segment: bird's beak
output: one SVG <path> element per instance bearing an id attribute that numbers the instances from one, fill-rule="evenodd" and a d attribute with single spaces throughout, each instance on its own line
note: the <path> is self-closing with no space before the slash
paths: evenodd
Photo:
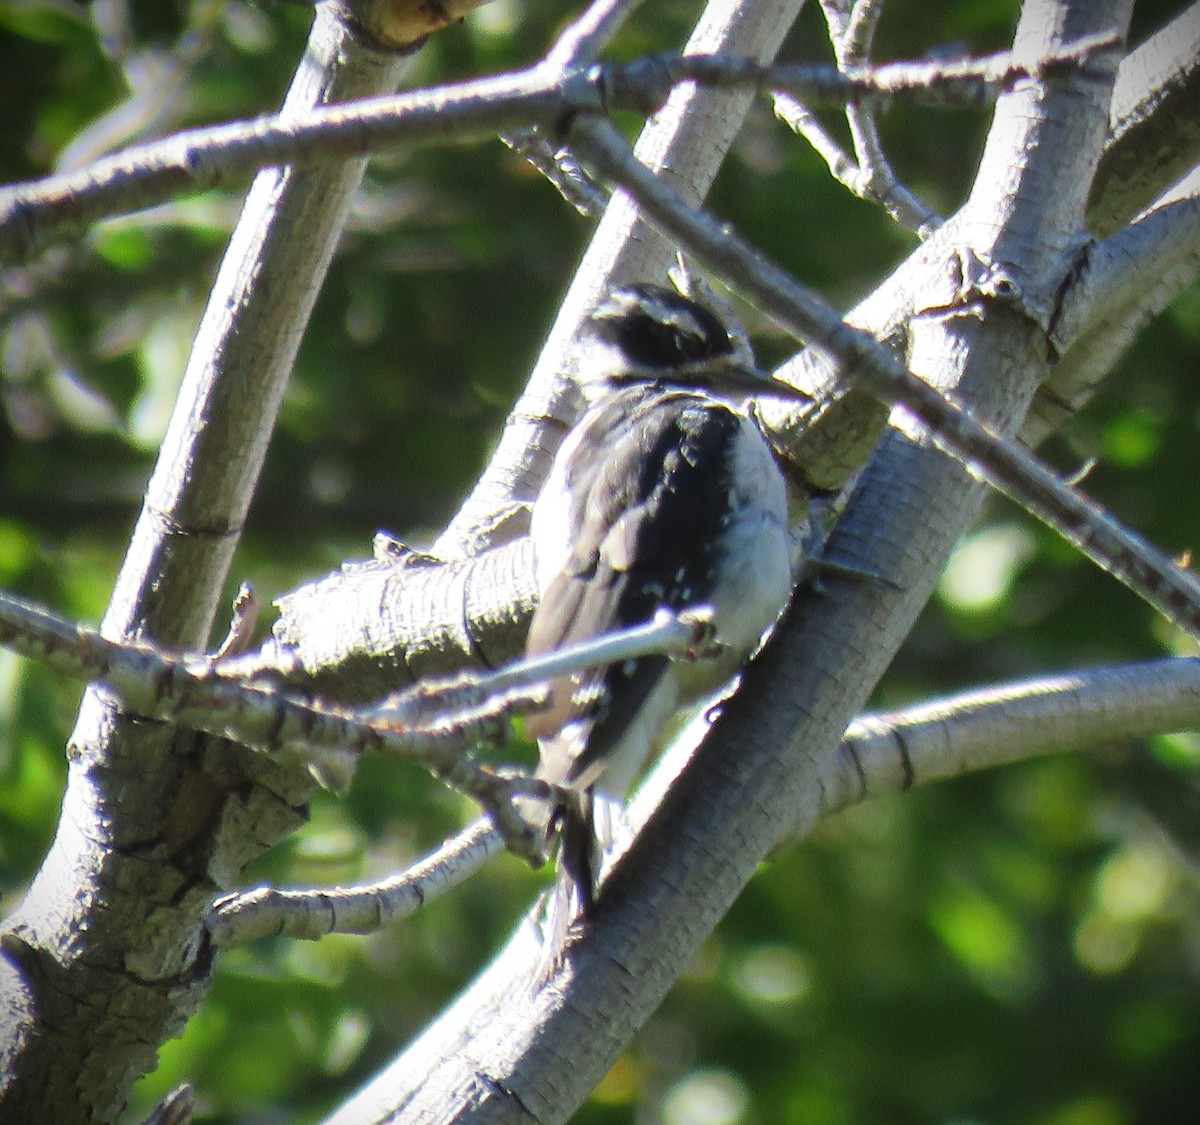
<path id="1" fill-rule="evenodd" d="M 757 389 L 750 392 L 754 397 L 770 396 L 792 401 L 799 401 L 808 403 L 813 401 L 813 396 L 799 388 L 774 377 L 771 373 L 761 369 L 755 369 L 752 373 Z"/>
<path id="2" fill-rule="evenodd" d="M 793 401 L 812 402 L 812 396 L 796 387 L 775 378 L 767 371 L 739 363 L 713 364 L 697 374 L 697 382 L 716 392 L 737 392 L 753 398 L 770 397 Z"/>

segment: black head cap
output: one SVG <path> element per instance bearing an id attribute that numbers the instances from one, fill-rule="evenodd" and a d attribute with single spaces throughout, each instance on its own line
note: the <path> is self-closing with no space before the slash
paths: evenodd
<path id="1" fill-rule="evenodd" d="M 643 283 L 615 290 L 593 312 L 588 324 L 590 333 L 620 353 L 634 372 L 668 371 L 714 360 L 728 360 L 734 356 L 735 346 L 726 327 L 709 309 L 665 287 Z"/>
<path id="2" fill-rule="evenodd" d="M 808 395 L 758 369 L 745 335 L 732 335 L 719 317 L 706 307 L 665 287 L 643 283 L 614 290 L 594 311 L 584 325 L 581 344 L 576 353 L 574 375 L 585 395 L 592 399 L 615 387 L 640 382 L 696 389 L 739 403 L 747 396 L 771 395 L 808 402 Z"/>

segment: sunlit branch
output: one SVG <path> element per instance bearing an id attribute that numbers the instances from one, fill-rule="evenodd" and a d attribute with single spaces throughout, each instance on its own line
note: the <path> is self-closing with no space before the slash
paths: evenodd
<path id="1" fill-rule="evenodd" d="M 1193 3 L 1123 59 L 1112 94 L 1110 135 L 1097 170 L 1088 209 L 1088 227 L 1098 235 L 1109 235 L 1161 195 L 1167 186 L 1184 176 L 1200 157 L 1200 5 Z"/>
<path id="2" fill-rule="evenodd" d="M 1190 187 L 1191 194 L 1180 196 L 1155 208 L 1106 239 L 1089 246 L 1083 266 L 1063 296 L 1052 334 L 1056 348 L 1065 353 L 1090 327 L 1125 320 L 1124 310 L 1134 303 L 1145 300 L 1148 288 L 1144 265 L 1148 259 L 1156 263 L 1154 286 L 1165 284 L 1172 296 L 1180 286 L 1171 283 L 1176 274 L 1190 280 L 1200 269 L 1200 176 L 1195 176 Z"/>
<path id="3" fill-rule="evenodd" d="M 1098 668 L 967 692 L 897 712 L 863 716 L 852 724 L 838 749 L 836 771 L 826 779 L 822 791 L 822 813 L 831 814 L 871 797 L 1051 753 L 1084 751 L 1173 732 L 1200 729 L 1200 659 L 1176 658 L 1136 664 Z"/>
<path id="4" fill-rule="evenodd" d="M 1009 55 L 954 63 L 901 63 L 847 73 L 826 67 L 765 65 L 754 59 L 717 56 L 656 56 L 627 64 L 587 65 L 601 33 L 607 34 L 628 5 L 604 0 L 595 28 L 580 37 L 578 60 L 567 48 L 573 41 L 571 28 L 541 63 L 526 70 L 460 84 L 316 109 L 301 119 L 276 116 L 182 132 L 163 141 L 135 146 L 74 172 L 10 187 L 0 193 L 0 259 L 19 260 L 102 219 L 159 204 L 179 194 L 201 191 L 266 165 L 297 164 L 365 155 L 383 148 L 478 141 L 518 127 L 539 126 L 553 131 L 575 114 L 624 106 L 650 111 L 658 106 L 674 84 L 685 81 L 783 91 L 834 102 L 907 96 L 949 105 L 990 98 L 1014 81 L 1076 66 L 1111 42 L 1106 36 L 1083 40 L 1032 65 L 1015 63 Z"/>
<path id="5" fill-rule="evenodd" d="M 461 884 L 504 848 L 504 839 L 489 820 L 481 819 L 445 842 L 442 847 L 402 873 L 374 883 L 345 888 L 317 888 L 301 890 L 281 890 L 268 886 L 234 893 L 216 901 L 206 924 L 215 943 L 226 946 L 273 935 L 312 940 L 334 933 L 372 933 L 415 912 L 428 901 Z"/>
<path id="6" fill-rule="evenodd" d="M 876 201 L 898 223 L 924 237 L 940 224 L 941 219 L 908 188 L 900 182 L 885 154 L 878 129 L 876 105 L 870 102 L 851 102 L 846 106 L 846 118 L 854 146 L 859 170 L 857 181 L 863 198 Z M 830 22 L 829 28 L 839 69 L 846 70 L 867 64 L 883 7 L 882 0 L 856 0 L 839 34 Z M 831 8 L 826 6 L 827 24 Z"/>
<path id="7" fill-rule="evenodd" d="M 1018 60 L 1010 53 L 958 60 L 908 61 L 876 65 L 848 65 L 845 70 L 810 64 L 766 64 L 750 58 L 715 55 L 655 55 L 625 65 L 602 68 L 606 87 L 621 103 L 632 102 L 637 95 L 653 88 L 649 74 L 658 70 L 669 85 L 685 80 L 717 85 L 750 85 L 762 92 L 782 92 L 817 103 L 840 106 L 850 102 L 884 103 L 901 96 L 916 104 L 932 106 L 981 106 L 991 104 L 997 96 L 1024 80 L 1046 80 L 1086 65 L 1097 53 L 1116 47 L 1118 39 L 1109 33 L 1079 39 L 1033 63 Z"/>

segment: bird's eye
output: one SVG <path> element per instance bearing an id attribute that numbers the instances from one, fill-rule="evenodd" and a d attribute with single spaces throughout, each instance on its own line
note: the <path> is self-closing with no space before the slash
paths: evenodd
<path id="1" fill-rule="evenodd" d="M 697 354 L 696 337 L 680 329 L 676 328 L 671 330 L 671 342 L 673 350 L 681 357 L 687 359 L 693 358 Z"/>

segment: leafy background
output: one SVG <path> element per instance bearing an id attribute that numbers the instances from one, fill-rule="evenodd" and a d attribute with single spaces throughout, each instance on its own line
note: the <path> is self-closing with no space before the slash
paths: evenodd
<path id="1" fill-rule="evenodd" d="M 580 1122 L 721 1125 L 774 1122 L 1092 1125 L 1193 1121 L 1200 1088 L 1200 901 L 1196 881 L 1197 738 L 1183 735 L 1042 760 L 883 800 L 840 816 L 766 865 L 664 1005 L 579 1115 Z M 589 228 L 506 149 L 496 144 L 376 158 L 309 328 L 232 581 L 251 580 L 268 598 L 366 553 L 379 526 L 419 543 L 437 531 L 472 482 L 535 355 Z M 239 196 L 233 191 L 209 193 L 105 225 L 0 280 L 0 584 L 87 622 L 101 617 Z M 185 1077 L 197 1085 L 209 1121 L 312 1121 L 370 1075 L 427 1023 L 497 948 L 544 878 L 507 859 L 417 916 L 376 937 L 261 943 L 225 956 L 207 1004 L 138 1090 L 138 1112 Z M 0 179 L 32 179 L 140 138 L 270 111 L 278 105 L 302 48 L 309 12 L 275 2 L 0 0 Z M 882 707 L 999 679 L 1189 650 L 1132 597 L 1006 502 L 992 501 L 877 694 Z M 1200 293 L 1194 287 L 1151 327 L 1095 402 L 1045 452 L 1065 470 L 1094 455 L 1088 490 L 1171 552 L 1195 547 L 1200 516 L 1192 489 L 1200 401 Z M 801 277 L 845 307 L 867 292 L 913 244 L 874 209 L 847 197 L 805 147 L 758 109 L 712 194 L 715 208 Z M 318 800 L 306 829 L 247 874 L 247 882 L 338 883 L 379 875 L 413 861 L 465 820 L 470 810 L 410 768 L 370 761 L 346 801 Z M 80 689 L 0 652 L 0 885 L 11 909 L 53 836 L 65 771 L 63 751 Z M 570 10 L 498 0 L 429 43 L 412 64 L 414 86 L 490 72 L 534 59 Z M 905 181 L 943 212 L 961 201 L 981 146 L 987 115 L 897 107 L 884 122 L 887 144 Z M 880 31 L 879 58 L 913 57 L 945 44 L 982 52 L 1006 45 L 1018 12 L 1013 2 L 891 0 Z M 681 43 L 697 5 L 665 0 L 646 6 L 615 47 L 625 55 Z M 816 4 L 808 6 L 785 51 L 793 59 L 825 58 Z M 1186 5 L 1140 2 L 1134 38 L 1141 38 Z M 764 359 L 784 356 L 788 344 L 746 308 Z"/>

